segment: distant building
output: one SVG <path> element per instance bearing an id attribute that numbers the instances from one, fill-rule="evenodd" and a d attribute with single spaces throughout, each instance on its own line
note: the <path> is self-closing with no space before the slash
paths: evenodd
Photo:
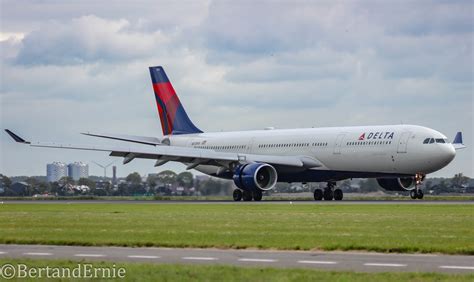
<path id="1" fill-rule="evenodd" d="M 68 169 L 67 165 L 61 162 L 54 162 L 50 164 L 47 164 L 47 181 L 50 182 L 55 182 L 59 181 L 62 177 L 64 177 L 68 176 Z"/>
<path id="2" fill-rule="evenodd" d="M 1 175 L 0 176 L 0 194 L 3 194 L 5 191 L 5 184 L 3 178 L 5 176 Z"/>
<path id="3" fill-rule="evenodd" d="M 75 162 L 68 165 L 68 176 L 72 178 L 72 179 L 76 181 L 80 179 L 81 178 L 88 178 L 89 176 L 89 169 L 88 164 L 86 164 L 82 162 Z"/>
<path id="4" fill-rule="evenodd" d="M 117 174 L 116 176 L 117 171 L 117 167 L 115 166 L 112 167 L 113 173 L 112 180 L 112 184 L 115 185 L 117 184 Z"/>

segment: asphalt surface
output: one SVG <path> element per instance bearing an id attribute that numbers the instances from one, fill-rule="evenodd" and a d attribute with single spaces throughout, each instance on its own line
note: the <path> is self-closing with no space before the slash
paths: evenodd
<path id="1" fill-rule="evenodd" d="M 391 254 L 352 252 L 288 251 L 238 250 L 171 248 L 143 248 L 109 247 L 58 246 L 36 245 L 0 245 L 0 258 L 63 259 L 82 261 L 144 262 L 149 263 L 207 264 L 217 264 L 238 266 L 281 267 L 302 268 L 367 272 L 432 272 L 455 273 L 474 273 L 474 256 L 426 254 Z"/>
<path id="2" fill-rule="evenodd" d="M 425 204 L 434 205 L 438 204 L 463 205 L 469 204 L 470 205 L 474 205 L 474 201 L 470 201 L 428 200 L 353 200 L 331 201 L 317 201 L 295 200 L 290 201 L 288 200 L 264 200 L 257 202 L 253 201 L 249 202 L 236 202 L 232 200 L 8 200 L 0 201 L 0 204 L 256 204 L 254 205 L 263 204 L 305 204 L 326 205 L 337 204 L 339 205 L 352 204 L 394 205 L 404 205 Z"/>

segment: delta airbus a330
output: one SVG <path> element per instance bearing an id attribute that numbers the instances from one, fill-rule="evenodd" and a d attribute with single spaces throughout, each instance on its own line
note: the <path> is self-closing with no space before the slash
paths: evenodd
<path id="1" fill-rule="evenodd" d="M 210 133 L 205 133 L 195 126 L 186 113 L 162 66 L 149 67 L 163 133 L 163 138 L 122 135 L 110 135 L 91 133 L 82 133 L 86 135 L 142 144 L 140 149 L 65 145 L 34 142 L 27 141 L 8 129 L 6 131 L 15 141 L 37 147 L 105 151 L 110 152 L 110 156 L 123 157 L 124 164 L 139 158 L 156 160 L 156 167 L 171 161 L 185 163 L 188 169 L 194 169 L 212 176 L 233 180 L 237 188 L 233 191 L 233 200 L 238 201 L 261 201 L 262 192 L 273 188 L 277 182 L 327 182 L 327 187 L 323 190 L 317 188 L 314 192 L 314 200 L 343 200 L 343 191 L 336 188 L 336 181 L 352 178 L 376 178 L 380 186 L 389 191 L 410 191 L 410 196 L 414 199 L 423 199 L 423 193 L 419 186 L 427 174 L 441 169 L 450 163 L 455 156 L 456 150 L 464 148 L 461 131 L 457 133 L 452 143 L 448 142 L 446 136 L 435 130 L 425 127 L 413 125 L 395 125 L 291 129 L 279 130 L 268 128 L 264 130 Z"/>

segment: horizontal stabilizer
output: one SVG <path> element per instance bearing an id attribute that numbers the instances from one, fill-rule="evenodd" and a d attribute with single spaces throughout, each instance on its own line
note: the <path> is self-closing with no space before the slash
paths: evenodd
<path id="1" fill-rule="evenodd" d="M 458 150 L 466 148 L 466 146 L 462 144 L 452 144 L 455 150 Z"/>

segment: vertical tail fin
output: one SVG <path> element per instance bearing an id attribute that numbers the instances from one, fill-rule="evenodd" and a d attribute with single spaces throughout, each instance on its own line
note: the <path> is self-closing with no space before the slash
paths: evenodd
<path id="1" fill-rule="evenodd" d="M 189 118 L 184 109 L 164 70 L 160 65 L 155 67 L 149 67 L 151 77 L 161 123 L 163 135 L 168 135 L 175 134 L 173 135 L 183 134 L 202 133 L 202 131 L 195 126 Z"/>

